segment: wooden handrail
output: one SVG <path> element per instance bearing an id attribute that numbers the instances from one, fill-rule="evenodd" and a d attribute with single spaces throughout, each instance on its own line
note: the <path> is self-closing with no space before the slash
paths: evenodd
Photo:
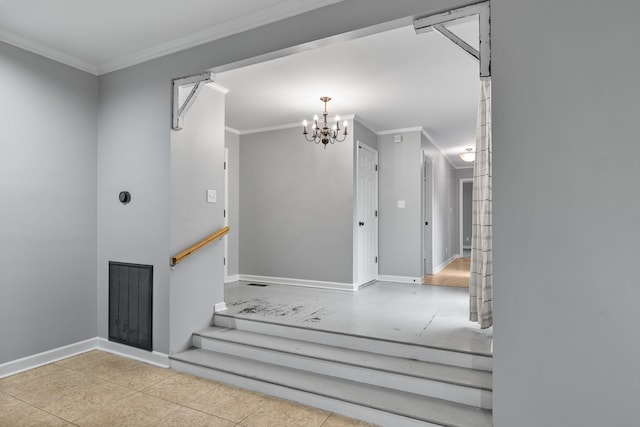
<path id="1" fill-rule="evenodd" d="M 179 253 L 171 259 L 171 266 L 173 267 L 184 260 L 190 256 L 194 254 L 214 241 L 223 237 L 228 234 L 230 230 L 230 226 L 225 226 L 201 241 L 193 245 L 187 249 Z"/>

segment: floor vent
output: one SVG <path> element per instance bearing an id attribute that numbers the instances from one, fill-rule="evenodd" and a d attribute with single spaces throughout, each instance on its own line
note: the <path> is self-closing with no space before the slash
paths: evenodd
<path id="1" fill-rule="evenodd" d="M 152 350 L 152 317 L 153 295 L 153 266 L 114 262 L 109 262 L 109 340 L 150 351 Z"/>

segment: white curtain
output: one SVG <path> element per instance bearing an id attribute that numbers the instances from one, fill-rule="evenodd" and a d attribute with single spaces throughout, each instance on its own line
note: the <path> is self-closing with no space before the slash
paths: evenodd
<path id="1" fill-rule="evenodd" d="M 481 85 L 481 93 L 477 119 L 476 154 L 473 177 L 472 240 L 470 285 L 469 289 L 470 297 L 470 320 L 479 323 L 482 329 L 492 326 L 492 145 L 491 122 L 491 80 L 482 80 Z"/>

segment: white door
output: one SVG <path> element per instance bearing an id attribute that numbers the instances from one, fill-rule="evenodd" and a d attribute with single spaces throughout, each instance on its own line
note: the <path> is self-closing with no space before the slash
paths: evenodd
<path id="1" fill-rule="evenodd" d="M 357 193 L 357 222 L 356 226 L 358 230 L 358 284 L 361 285 L 376 280 L 378 276 L 378 174 L 377 170 L 378 156 L 377 151 L 358 141 L 358 170 Z"/>
<path id="2" fill-rule="evenodd" d="M 423 174 L 422 178 L 423 210 L 422 220 L 423 234 L 422 238 L 423 246 L 423 276 L 433 273 L 432 244 L 432 235 L 433 189 L 433 181 L 432 164 L 431 160 L 427 155 L 423 154 Z"/>

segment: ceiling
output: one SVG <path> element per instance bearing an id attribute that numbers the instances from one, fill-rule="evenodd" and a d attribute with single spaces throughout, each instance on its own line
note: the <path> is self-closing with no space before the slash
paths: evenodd
<path id="1" fill-rule="evenodd" d="M 333 97 L 328 106 L 330 117 L 354 115 L 377 134 L 423 127 L 455 167 L 469 167 L 458 157 L 466 148 L 474 145 L 476 113 L 479 89 L 478 62 L 448 40 L 434 32 L 417 35 L 412 27 L 403 27 L 298 53 L 269 61 L 220 73 L 216 77 L 216 82 L 230 90 L 227 96 L 227 125 L 242 132 L 294 123 L 300 125 L 303 119 L 310 119 L 322 110 L 321 95 Z M 0 0 L 0 40 L 97 75 L 112 71 L 335 3 L 343 0 L 183 0 L 177 2 L 171 0 Z M 478 47 L 478 19 L 447 26 L 474 47 Z"/>
<path id="2" fill-rule="evenodd" d="M 0 40 L 94 74 L 102 74 L 240 32 L 335 3 L 343 0 L 223 0 L 9 0 L 0 0 Z"/>
<path id="3" fill-rule="evenodd" d="M 216 83 L 229 90 L 226 99 L 226 125 L 243 133 L 273 127 L 302 124 L 303 119 L 311 120 L 314 114 L 321 116 L 323 105 L 319 98 L 323 96 L 333 97 L 328 104 L 329 117 L 354 115 L 364 124 L 378 134 L 396 130 L 422 127 L 445 154 L 456 168 L 470 167 L 458 157 L 466 148 L 475 146 L 475 134 L 479 89 L 479 63 L 465 52 L 436 32 L 417 35 L 412 26 L 408 26 L 279 58 L 217 74 Z M 478 23 L 476 19 L 447 27 L 477 49 L 479 36 Z"/>

